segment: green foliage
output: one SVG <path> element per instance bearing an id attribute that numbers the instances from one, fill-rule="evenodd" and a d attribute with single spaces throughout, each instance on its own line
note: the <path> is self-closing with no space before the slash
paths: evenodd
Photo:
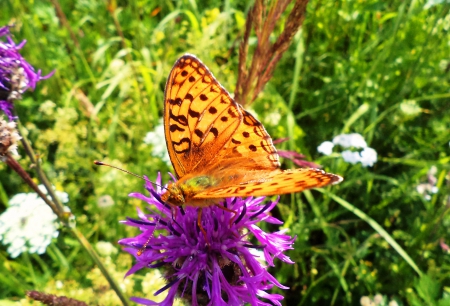
<path id="1" fill-rule="evenodd" d="M 363 296 L 385 295 L 383 304 L 395 299 L 399 305 L 450 305 L 449 256 L 440 245 L 449 242 L 450 168 L 450 44 L 450 4 L 445 2 L 429 6 L 423 1 L 329 1 L 311 0 L 304 25 L 253 108 L 274 139 L 291 137 L 278 148 L 301 152 L 331 172 L 344 176 L 344 182 L 321 193 L 315 191 L 283 197 L 278 206 L 279 216 L 297 239 L 295 246 L 288 254 L 295 262 L 293 266 L 276 262 L 275 275 L 289 290 L 278 292 L 285 296 L 285 305 L 357 305 Z M 154 180 L 159 170 L 167 180 L 170 166 L 152 154 L 153 146 L 142 142 L 147 132 L 153 131 L 160 121 L 163 107 L 163 91 L 167 75 L 177 57 L 186 52 L 195 54 L 208 66 L 225 88 L 233 93 L 237 76 L 238 48 L 248 7 L 237 1 L 147 1 L 113 2 L 80 0 L 58 2 L 67 19 L 67 24 L 49 0 L 7 0 L 0 3 L 0 25 L 14 23 L 13 32 L 17 41 L 27 39 L 22 55 L 45 74 L 55 69 L 55 75 L 39 84 L 35 92 L 27 94 L 17 107 L 21 122 L 52 183 L 69 194 L 69 205 L 78 227 L 93 244 L 109 241 L 116 251 L 103 255 L 107 266 L 128 295 L 152 297 L 155 290 L 164 286 L 149 286 L 159 278 L 152 271 L 122 280 L 134 260 L 119 249 L 116 240 L 137 234 L 117 222 L 135 214 L 144 204 L 127 197 L 130 192 L 143 192 L 142 181 L 114 170 L 93 166 L 93 160 L 103 160 Z M 0 301 L 24 299 L 25 290 L 38 290 L 106 305 L 119 303 L 94 265 L 81 250 L 75 239 L 63 230 L 43 256 L 23 254 L 12 261 L 4 247 L 0 247 Z M 316 149 L 319 144 L 341 133 L 360 133 L 378 154 L 378 161 L 372 168 L 348 164 L 336 155 L 321 156 Z M 7 208 L 7 199 L 20 192 L 30 191 L 5 164 L 0 163 L 0 212 Z M 427 173 L 432 166 L 437 167 L 437 192 L 428 200 L 415 189 L 427 180 Z M 104 196 L 112 197 L 114 206 L 103 207 Z M 26 170 L 31 166 L 24 157 L 19 161 Z"/>

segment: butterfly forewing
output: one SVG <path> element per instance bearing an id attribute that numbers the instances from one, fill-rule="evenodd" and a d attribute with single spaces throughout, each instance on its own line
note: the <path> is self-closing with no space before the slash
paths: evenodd
<path id="1" fill-rule="evenodd" d="M 214 171 L 215 167 L 220 168 L 228 160 L 233 162 L 237 167 L 245 162 L 247 166 L 256 169 L 274 170 L 280 166 L 277 153 L 270 137 L 260 122 L 233 100 L 203 63 L 192 55 L 184 55 L 175 64 L 169 76 L 166 87 L 165 100 L 165 132 L 167 145 L 170 157 L 176 173 L 179 178 L 192 173 L 202 174 L 205 170 Z"/>
<path id="2" fill-rule="evenodd" d="M 177 176 L 181 177 L 198 169 L 204 168 L 209 164 L 214 163 L 219 156 L 219 152 L 229 141 L 242 121 L 242 114 L 239 107 L 220 84 L 216 80 L 203 63 L 193 56 L 184 54 L 175 64 L 169 76 L 166 86 L 164 119 L 166 141 L 169 154 Z"/>

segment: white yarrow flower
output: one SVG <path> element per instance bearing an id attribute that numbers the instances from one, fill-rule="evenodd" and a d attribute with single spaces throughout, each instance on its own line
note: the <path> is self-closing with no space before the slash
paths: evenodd
<path id="1" fill-rule="evenodd" d="M 361 157 L 359 153 L 360 152 L 349 151 L 351 150 L 346 150 L 341 153 L 341 154 L 344 160 L 345 161 L 352 164 L 355 164 L 361 161 Z"/>
<path id="2" fill-rule="evenodd" d="M 360 162 L 364 167 L 371 166 L 377 162 L 377 152 L 372 148 L 368 147 L 366 142 L 363 137 L 363 136 L 357 133 L 353 133 L 349 134 L 342 134 L 334 137 L 332 142 L 326 141 L 319 145 L 317 149 L 319 152 L 325 155 L 331 155 L 334 146 L 338 145 L 343 148 L 348 149 L 341 152 L 342 159 L 347 162 L 353 164 Z M 361 151 L 356 149 L 363 149 Z"/>
<path id="3" fill-rule="evenodd" d="M 361 159 L 360 160 L 360 161 L 364 167 L 370 166 L 374 166 L 372 165 L 377 162 L 377 153 L 373 148 L 367 147 L 360 152 Z"/>
<path id="4" fill-rule="evenodd" d="M 333 143 L 329 141 L 326 141 L 322 143 L 317 147 L 317 151 L 320 153 L 325 154 L 323 155 L 328 155 L 332 154 L 332 150 L 334 146 L 334 144 Z"/>
<path id="5" fill-rule="evenodd" d="M 363 136 L 357 133 L 352 133 L 350 134 L 342 134 L 337 136 L 333 138 L 333 142 L 335 145 L 339 145 L 343 147 L 344 148 L 348 148 L 352 147 L 357 148 L 366 148 L 367 144 L 364 139 Z"/>
<path id="6" fill-rule="evenodd" d="M 57 217 L 46 203 L 35 193 L 20 193 L 11 198 L 9 202 L 10 206 L 0 216 L 0 240 L 4 245 L 8 245 L 7 251 L 13 259 L 24 252 L 41 254 L 45 253 L 47 247 L 51 242 L 52 238 L 58 237 L 57 222 Z M 65 203 L 69 200 L 67 193 L 56 191 L 56 195 Z M 43 185 L 38 186 L 43 191 Z"/>
<path id="7" fill-rule="evenodd" d="M 162 121 L 155 127 L 154 131 L 147 133 L 143 141 L 147 144 L 152 145 L 153 149 L 151 151 L 152 156 L 161 158 L 166 164 L 171 165 L 170 158 L 168 154 L 166 146 L 166 142 L 164 132 L 164 126 Z"/>

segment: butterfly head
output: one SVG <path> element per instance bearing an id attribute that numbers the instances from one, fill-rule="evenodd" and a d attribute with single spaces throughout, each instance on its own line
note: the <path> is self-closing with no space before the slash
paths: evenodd
<path id="1" fill-rule="evenodd" d="M 185 204 L 185 198 L 183 194 L 182 190 L 176 183 L 172 183 L 168 185 L 167 190 L 164 194 L 161 195 L 161 199 L 165 202 L 169 204 L 177 206 L 181 206 Z"/>

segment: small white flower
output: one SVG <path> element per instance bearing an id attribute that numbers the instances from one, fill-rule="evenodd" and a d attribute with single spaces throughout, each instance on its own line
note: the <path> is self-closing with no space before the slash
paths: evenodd
<path id="1" fill-rule="evenodd" d="M 363 306 L 372 306 L 373 304 L 371 299 L 367 296 L 364 296 L 360 298 L 360 305 Z"/>
<path id="2" fill-rule="evenodd" d="M 97 203 L 98 207 L 103 208 L 110 207 L 114 205 L 115 203 L 113 199 L 110 195 L 102 195 L 97 201 Z"/>
<path id="3" fill-rule="evenodd" d="M 95 246 L 96 246 L 97 251 L 103 256 L 110 256 L 113 254 L 117 254 L 118 251 L 117 250 L 114 246 L 114 245 L 109 242 L 102 241 L 98 241 L 100 242 L 97 242 Z"/>
<path id="4" fill-rule="evenodd" d="M 372 165 L 377 162 L 377 153 L 373 148 L 367 147 L 360 152 L 361 157 L 360 161 L 364 167 L 370 166 L 374 166 Z"/>
<path id="5" fill-rule="evenodd" d="M 35 193 L 20 193 L 11 198 L 9 202 L 10 206 L 0 216 L 0 240 L 4 245 L 8 245 L 8 253 L 14 258 L 25 252 L 41 254 L 45 253 L 47 247 L 51 242 L 52 238 L 56 238 L 59 233 L 57 229 L 57 217 L 46 203 Z M 68 201 L 68 195 L 63 192 L 56 191 L 57 196 L 61 198 L 64 203 Z M 40 190 L 44 187 L 39 186 Z"/>
<path id="6" fill-rule="evenodd" d="M 355 152 L 348 150 L 346 150 L 341 153 L 344 160 L 345 161 L 352 164 L 355 164 L 361 161 L 361 157 L 359 153 L 360 152 Z"/>
<path id="7" fill-rule="evenodd" d="M 55 287 L 58 289 L 62 289 L 64 286 L 63 282 L 61 280 L 57 280 L 55 283 Z"/>
<path id="8" fill-rule="evenodd" d="M 280 112 L 273 112 L 269 114 L 264 118 L 267 123 L 274 126 L 278 124 L 279 124 L 280 120 L 281 120 L 281 116 Z"/>
<path id="9" fill-rule="evenodd" d="M 436 166 L 432 166 L 427 173 L 427 183 L 422 183 L 417 185 L 416 188 L 417 192 L 423 196 L 425 200 L 431 200 L 431 194 L 435 194 L 439 191 L 439 187 L 435 186 L 437 182 L 437 178 L 434 176 L 438 171 L 437 167 Z"/>
<path id="10" fill-rule="evenodd" d="M 332 150 L 334 146 L 334 144 L 333 143 L 329 141 L 326 141 L 322 143 L 317 147 L 317 151 L 325 155 L 329 155 L 332 154 Z"/>
<path id="11" fill-rule="evenodd" d="M 333 138 L 333 142 L 335 145 L 339 145 L 343 147 L 344 148 L 354 147 L 355 148 L 366 148 L 367 144 L 364 139 L 363 136 L 357 133 L 353 133 L 349 134 L 342 134 L 337 136 Z"/>
<path id="12" fill-rule="evenodd" d="M 418 193 L 424 195 L 427 190 L 428 184 L 420 184 L 416 186 L 416 189 Z"/>
<path id="13" fill-rule="evenodd" d="M 372 148 L 368 147 L 366 142 L 361 134 L 355 133 L 349 134 L 342 134 L 334 137 L 332 142 L 326 141 L 319 145 L 317 149 L 321 154 L 330 155 L 335 145 L 338 145 L 344 148 L 352 148 L 352 150 L 345 150 L 341 152 L 341 155 L 344 160 L 349 163 L 354 164 L 361 162 L 363 167 L 372 166 L 377 162 L 377 152 Z M 359 149 L 363 149 L 362 151 L 354 150 L 359 148 Z"/>
<path id="14" fill-rule="evenodd" d="M 383 296 L 380 294 L 376 294 L 373 299 L 373 301 L 375 304 L 376 305 L 380 305 L 383 301 Z"/>
<path id="15" fill-rule="evenodd" d="M 155 127 L 154 131 L 150 132 L 148 132 L 144 139 L 144 143 L 149 144 L 153 146 L 153 148 L 151 151 L 151 155 L 157 157 L 161 158 L 164 162 L 170 166 L 171 165 L 170 158 L 167 151 L 165 138 L 164 131 L 164 126 L 161 120 L 160 123 Z"/>

